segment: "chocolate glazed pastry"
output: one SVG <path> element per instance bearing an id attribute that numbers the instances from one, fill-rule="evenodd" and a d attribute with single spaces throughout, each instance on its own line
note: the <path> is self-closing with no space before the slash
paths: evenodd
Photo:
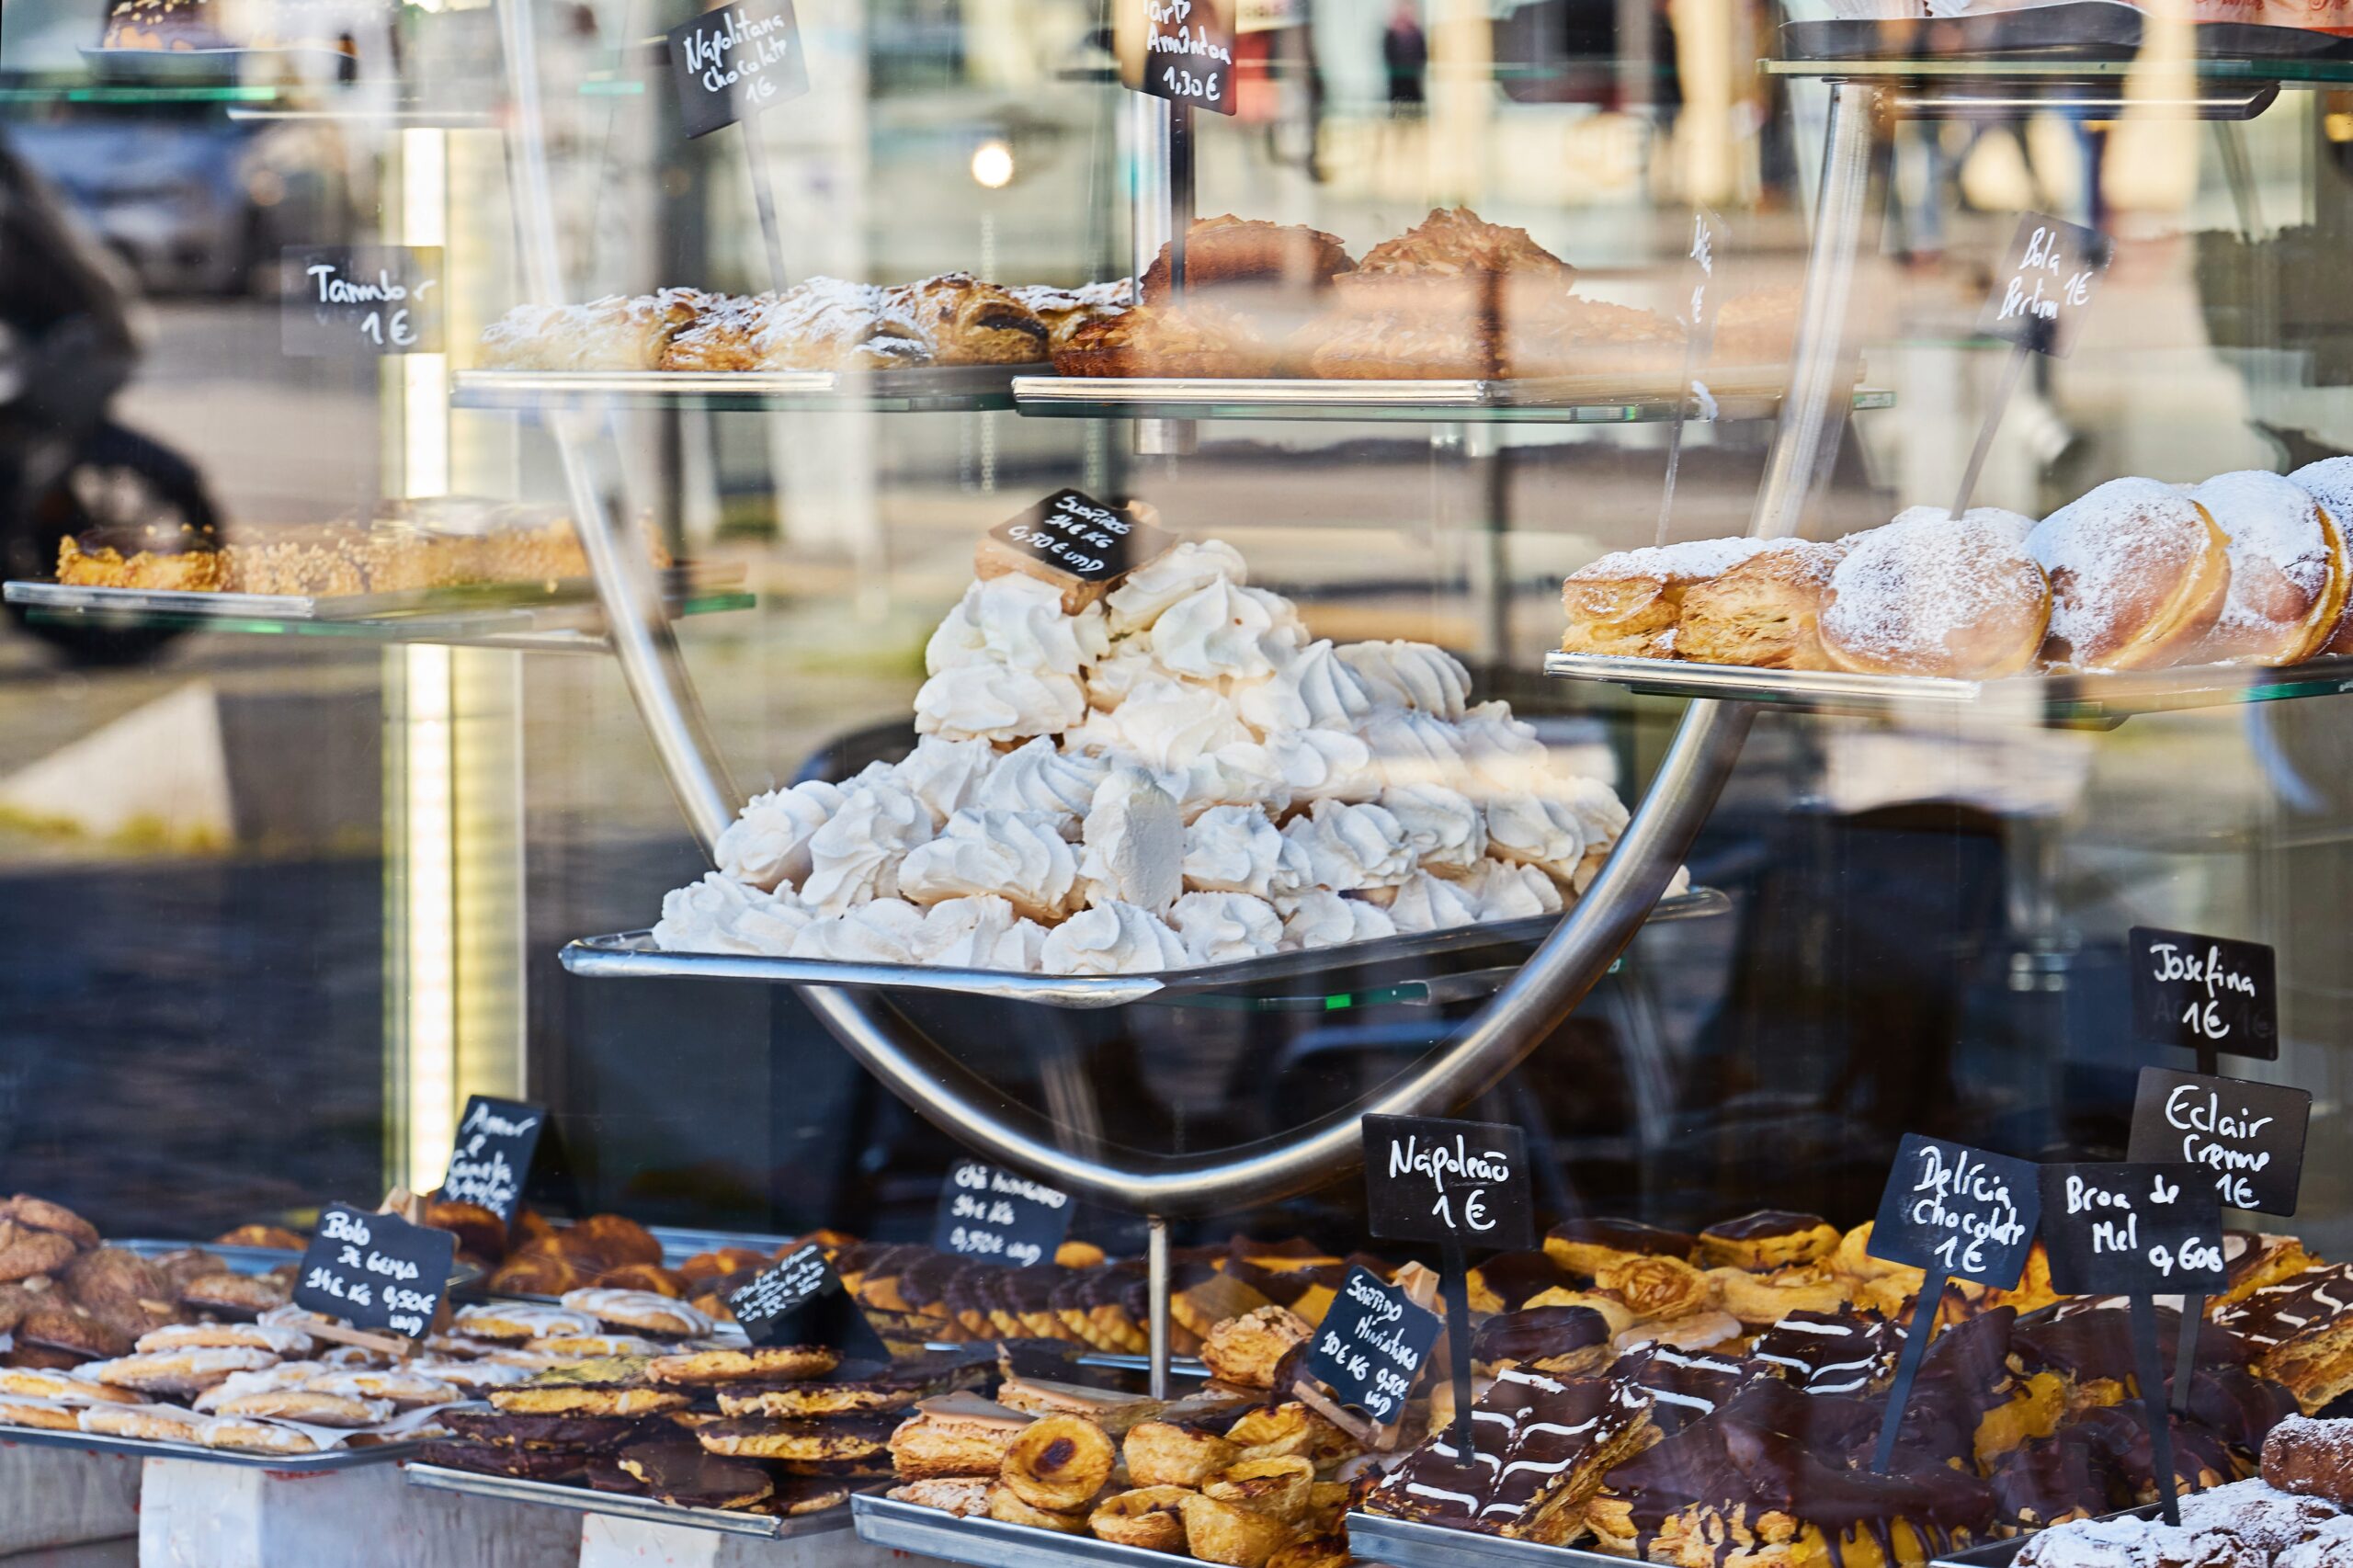
<path id="1" fill-rule="evenodd" d="M 1800 1312 L 1791 1313 L 1756 1337 L 1750 1353 L 1756 1359 L 1782 1368 L 1786 1376 L 1811 1393 L 1862 1394 L 1891 1375 L 1904 1335 L 1895 1324 L 1871 1312 Z"/>
<path id="2" fill-rule="evenodd" d="M 2186 1415 L 2226 1443 L 2247 1462 L 2267 1451 L 2268 1436 L 2284 1421 L 2300 1414 L 2295 1395 L 2284 1386 L 2241 1368 L 2198 1369 L 2188 1389 Z"/>
<path id="3" fill-rule="evenodd" d="M 1569 1360 L 1606 1362 L 1609 1357 L 1611 1335 L 1608 1321 L 1589 1307 L 1550 1306 L 1509 1312 L 1489 1318 L 1475 1330 L 1472 1346 L 1472 1362 L 1483 1364 L 1507 1362 L 1536 1364 L 1539 1370 L 1565 1371 L 1587 1369 L 1544 1363 Z"/>
<path id="4" fill-rule="evenodd" d="M 417 1453 L 420 1462 L 444 1468 L 538 1481 L 566 1481 L 581 1474 L 585 1458 L 576 1452 L 530 1450 L 461 1441 L 434 1441 L 425 1444 Z"/>
<path id="5" fill-rule="evenodd" d="M 437 1419 L 461 1439 L 488 1446 L 524 1449 L 608 1453 L 660 1426 L 659 1418 L 516 1415 L 487 1410 L 456 1409 L 446 1411 Z"/>
<path id="6" fill-rule="evenodd" d="M 1600 1263 L 1615 1254 L 1669 1256 L 1689 1263 L 1698 1252 L 1697 1236 L 1635 1221 L 1603 1217 L 1590 1217 L 1565 1221 L 1552 1228 L 1545 1236 L 1544 1249 L 1562 1267 L 1588 1277 Z"/>
<path id="7" fill-rule="evenodd" d="M 1490 1257 L 1470 1270 L 1467 1287 L 1473 1312 L 1514 1312 L 1532 1299 L 1549 1290 L 1575 1288 L 1579 1281 L 1543 1250 L 1500 1254 Z"/>

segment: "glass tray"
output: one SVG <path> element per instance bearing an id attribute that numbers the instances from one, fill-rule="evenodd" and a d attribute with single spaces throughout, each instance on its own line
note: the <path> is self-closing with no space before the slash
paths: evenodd
<path id="1" fill-rule="evenodd" d="M 1154 973 L 1100 976 L 1045 975 L 912 964 L 860 964 L 815 960 L 665 952 L 654 947 L 649 930 L 586 937 L 567 944 L 560 955 L 566 971 L 585 977 L 722 979 L 952 992 L 1079 1009 L 1118 1006 L 1149 1000 L 1204 1004 L 1243 1005 L 1231 994 L 1249 988 L 1249 999 L 1326 1010 L 1371 1003 L 1455 999 L 1414 986 L 1441 987 L 1446 976 L 1427 982 L 1386 982 L 1378 991 L 1290 993 L 1284 984 L 1309 976 L 1429 957 L 1508 949 L 1533 950 L 1564 915 L 1540 915 L 1512 921 L 1399 936 L 1336 947 Z M 1717 915 L 1730 909 L 1730 899 L 1714 889 L 1697 889 L 1659 902 L 1650 918 L 1674 920 Z M 1518 967 L 1516 963 L 1482 971 L 1480 994 L 1492 990 Z"/>
<path id="2" fill-rule="evenodd" d="M 1348 380 L 1019 376 L 1011 383 L 1014 402 L 1025 415 L 1381 421 L 1629 423 L 1700 416 L 1678 373 L 1643 376 L 1606 375 L 1516 380 Z M 1777 412 L 1787 369 L 1776 367 L 1720 369 L 1699 378 L 1715 400 L 1717 419 L 1763 418 Z M 1858 387 L 1853 406 L 1859 410 L 1893 406 L 1893 392 Z"/>
<path id="3" fill-rule="evenodd" d="M 313 1473 L 345 1470 L 394 1461 L 416 1450 L 423 1439 L 401 1440 L 358 1448 L 343 1447 L 320 1453 L 299 1455 L 270 1455 L 244 1453 L 176 1442 L 0 1425 L 0 1447 L 17 1444 L 62 1448 L 148 1459 L 174 1459 L 285 1472 Z"/>
<path id="4" fill-rule="evenodd" d="M 739 1511 L 676 1506 L 648 1497 L 597 1492 L 584 1486 L 491 1475 L 414 1462 L 404 1466 L 404 1478 L 409 1484 L 426 1489 L 626 1518 L 665 1526 L 769 1540 L 807 1538 L 838 1532 L 851 1528 L 850 1507 L 841 1506 L 791 1518 Z"/>
<path id="5" fill-rule="evenodd" d="M 1346 1519 L 1352 1553 L 1358 1560 L 1378 1562 L 1391 1568 L 1559 1568 L 1571 1563 L 1600 1568 L 1626 1568 L 1628 1558 L 1352 1511 Z"/>
<path id="6" fill-rule="evenodd" d="M 1812 711 L 1893 717 L 1960 716 L 2061 727 L 2111 728 L 2136 715 L 2353 691 L 2353 655 L 2331 655 L 2286 668 L 2212 665 L 2109 674 L 2066 673 L 2024 675 L 1993 681 L 1755 668 L 1639 657 L 1553 652 L 1545 657 L 1545 674 L 1558 678 L 1612 685 L 1643 694 L 1753 701 Z"/>
<path id="7" fill-rule="evenodd" d="M 852 1519 L 860 1540 L 910 1554 L 984 1568 L 1061 1568 L 1069 1564 L 1122 1565 L 1126 1568 L 1165 1568 L 1187 1560 L 1146 1549 L 1115 1544 L 1085 1535 L 1073 1535 L 985 1518 L 957 1518 L 945 1512 L 874 1494 L 858 1494 L 851 1499 Z"/>
<path id="8" fill-rule="evenodd" d="M 933 412 L 1003 410 L 1013 406 L 1012 386 L 1017 377 L 1040 369 L 1036 364 L 926 367 L 867 371 L 751 370 L 738 372 L 461 370 L 455 374 L 451 403 L 460 409 L 527 411 L 661 405 L 689 403 L 724 410 L 799 409 L 813 411 Z"/>

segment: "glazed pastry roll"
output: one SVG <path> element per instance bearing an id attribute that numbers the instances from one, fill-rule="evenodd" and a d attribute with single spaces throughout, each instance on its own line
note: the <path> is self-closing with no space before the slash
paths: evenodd
<path id="1" fill-rule="evenodd" d="M 787 291 L 764 312 L 753 336 L 759 369 L 870 369 L 918 366 L 931 361 L 931 345 L 905 291 L 822 277 L 814 277 Z"/>
<path id="2" fill-rule="evenodd" d="M 1047 328 L 1050 347 L 1063 349 L 1083 325 L 1121 314 L 1133 301 L 1133 279 L 1121 278 L 1084 285 L 1071 290 L 1045 285 L 1014 286 L 1006 291 L 1033 312 Z"/>
<path id="3" fill-rule="evenodd" d="M 892 321 L 904 314 L 930 347 L 933 362 L 942 365 L 1027 364 L 1050 359 L 1050 332 L 1034 310 L 1012 291 L 961 271 L 880 291 L 883 308 Z"/>

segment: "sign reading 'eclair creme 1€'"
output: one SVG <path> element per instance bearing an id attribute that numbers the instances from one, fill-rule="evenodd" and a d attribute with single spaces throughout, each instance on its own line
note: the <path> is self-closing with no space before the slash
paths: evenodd
<path id="1" fill-rule="evenodd" d="M 1467 1247 L 1518 1251 L 1534 1246 L 1528 1159 L 1522 1130 L 1513 1126 L 1433 1118 L 1365 1116 L 1361 1120 L 1370 1225 L 1374 1236 L 1390 1239 L 1461 1244 Z"/>
<path id="2" fill-rule="evenodd" d="M 2135 1161 L 2180 1161 L 2208 1173 L 2223 1206 L 2286 1216 L 2296 1213 L 2302 1160 L 2312 1104 L 2310 1092 L 2294 1087 L 2144 1066 L 2138 1084 L 2128 1155 Z"/>
<path id="3" fill-rule="evenodd" d="M 710 10 L 666 33 L 684 135 L 692 140 L 736 122 L 743 116 L 801 96 L 811 89 L 792 0 L 758 0 Z"/>
<path id="4" fill-rule="evenodd" d="M 1127 507 L 1111 507 L 1079 491 L 1065 486 L 1018 516 L 991 529 L 987 537 L 1029 563 L 1087 585 L 1114 580 L 1174 547 L 1175 539 Z"/>

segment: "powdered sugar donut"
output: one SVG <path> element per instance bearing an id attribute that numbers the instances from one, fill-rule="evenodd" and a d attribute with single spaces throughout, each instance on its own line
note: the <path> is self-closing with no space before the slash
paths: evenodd
<path id="1" fill-rule="evenodd" d="M 1857 538 L 1834 572 L 1817 627 L 1824 653 L 1837 667 L 1863 673 L 1995 679 L 2024 669 L 2040 648 L 2051 614 L 2051 593 L 2042 571 L 2026 553 L 2014 528 L 1974 510 L 1958 518 L 1922 508 Z"/>
<path id="2" fill-rule="evenodd" d="M 2192 657 L 2200 660 L 2277 665 L 2297 663 L 2316 653 L 2333 636 L 2345 607 L 2347 583 L 2344 542 L 2336 525 L 2317 499 L 2293 481 L 2263 471 L 2239 471 L 2214 476 L 2188 493 L 2229 540 L 2230 581 L 2223 606 Z"/>
<path id="3" fill-rule="evenodd" d="M 2128 477 L 2105 483 L 2043 519 L 2028 538 L 2027 550 L 2050 578 L 2052 604 L 2045 659 L 2054 665 L 2099 670 L 2164 667 L 2192 650 L 2218 617 L 2228 591 L 2230 573 L 2225 537 L 2189 494 L 2155 480 Z"/>

